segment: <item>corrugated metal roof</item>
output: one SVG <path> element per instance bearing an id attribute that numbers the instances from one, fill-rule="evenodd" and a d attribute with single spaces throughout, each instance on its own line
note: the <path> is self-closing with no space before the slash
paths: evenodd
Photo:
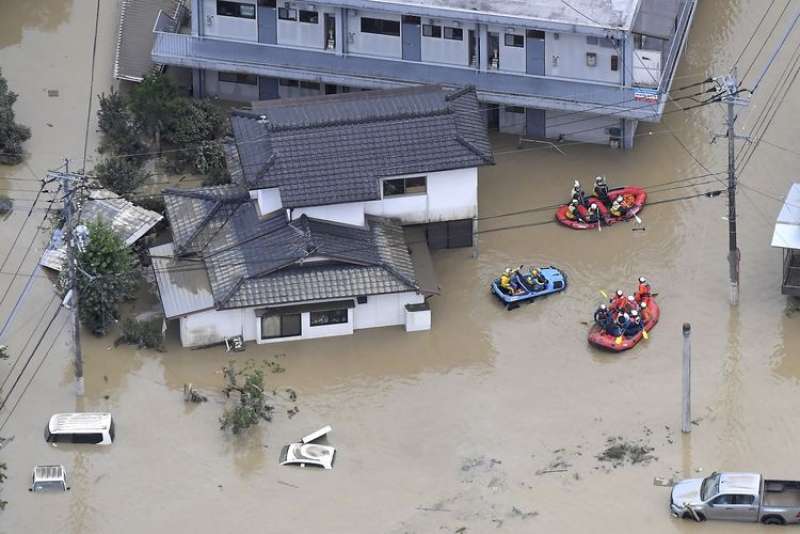
<path id="1" fill-rule="evenodd" d="M 133 244 L 164 218 L 161 214 L 136 205 L 110 191 L 103 189 L 96 189 L 90 193 L 89 200 L 83 204 L 80 214 L 80 221 L 86 223 L 100 219 L 111 226 L 112 230 L 123 239 L 125 244 L 129 246 Z M 49 268 L 60 271 L 66 258 L 66 244 L 56 248 L 51 247 L 43 254 L 40 264 Z"/>
<path id="2" fill-rule="evenodd" d="M 800 249 L 800 183 L 795 183 L 790 188 L 783 206 L 778 216 L 772 239 L 771 246 L 775 247 L 793 249 Z"/>
<path id="3" fill-rule="evenodd" d="M 176 260 L 174 256 L 173 243 L 169 243 L 149 249 L 164 311 L 166 319 L 170 319 L 191 313 L 215 308 L 208 276 L 202 262 L 185 260 Z"/>
<path id="4" fill-rule="evenodd" d="M 142 80 L 143 76 L 152 70 L 155 65 L 151 62 L 151 51 L 153 47 L 154 33 L 154 28 L 164 31 L 176 32 L 176 22 L 173 17 L 180 11 L 183 2 L 179 0 L 122 0 L 121 4 L 119 30 L 114 63 L 114 78 L 137 82 Z"/>

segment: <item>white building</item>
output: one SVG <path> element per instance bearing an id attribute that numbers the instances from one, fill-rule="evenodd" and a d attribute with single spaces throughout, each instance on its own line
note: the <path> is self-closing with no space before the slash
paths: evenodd
<path id="1" fill-rule="evenodd" d="M 345 95 L 255 103 L 252 111 L 234 111 L 232 121 L 235 140 L 225 150 L 234 185 L 163 192 L 174 242 L 150 249 L 165 316 L 179 321 L 183 346 L 213 345 L 235 335 L 262 343 L 350 334 L 359 329 L 402 324 L 407 331 L 430 329 L 431 317 L 426 298 L 438 293 L 428 246 L 446 247 L 471 244 L 477 209 L 477 166 L 492 163 L 492 154 L 474 90 L 448 91 L 436 86 L 371 92 L 358 99 Z"/>

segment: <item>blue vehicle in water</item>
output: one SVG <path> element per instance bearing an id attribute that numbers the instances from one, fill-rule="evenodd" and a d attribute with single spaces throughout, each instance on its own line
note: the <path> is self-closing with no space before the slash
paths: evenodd
<path id="1" fill-rule="evenodd" d="M 521 303 L 533 300 L 537 298 L 562 291 L 567 288 L 567 275 L 557 267 L 549 266 L 538 268 L 539 278 L 531 275 L 531 269 L 525 270 L 521 268 L 513 271 L 510 276 L 511 291 L 502 288 L 500 278 L 495 279 L 491 285 L 491 291 L 509 310 L 517 307 Z"/>

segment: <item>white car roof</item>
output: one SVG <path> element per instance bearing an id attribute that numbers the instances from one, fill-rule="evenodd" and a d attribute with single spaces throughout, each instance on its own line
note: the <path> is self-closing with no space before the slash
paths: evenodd
<path id="1" fill-rule="evenodd" d="M 112 417 L 110 413 L 106 413 L 84 412 L 85 413 L 64 413 L 54 414 L 50 419 L 48 428 L 51 433 L 90 432 L 100 432 L 108 430 L 112 421 Z"/>
<path id="2" fill-rule="evenodd" d="M 719 490 L 720 494 L 738 494 L 757 495 L 760 489 L 761 475 L 753 473 L 721 473 L 720 478 Z"/>
<path id="3" fill-rule="evenodd" d="M 65 479 L 65 468 L 61 465 L 38 465 L 34 467 L 33 476 L 34 482 L 63 482 Z"/>

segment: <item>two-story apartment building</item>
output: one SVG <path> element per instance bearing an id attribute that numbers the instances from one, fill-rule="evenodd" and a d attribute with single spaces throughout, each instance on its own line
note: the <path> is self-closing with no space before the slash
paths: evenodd
<path id="1" fill-rule="evenodd" d="M 631 147 L 638 120 L 659 121 L 688 32 L 697 0 L 516 0 L 489 2 L 478 0 L 329 0 L 301 1 L 251 0 L 192 0 L 189 34 L 156 30 L 152 58 L 155 63 L 192 68 L 194 95 L 212 95 L 235 100 L 254 100 L 434 83 L 455 87 L 475 85 L 489 123 L 502 130 L 538 138 L 571 139 Z"/>

